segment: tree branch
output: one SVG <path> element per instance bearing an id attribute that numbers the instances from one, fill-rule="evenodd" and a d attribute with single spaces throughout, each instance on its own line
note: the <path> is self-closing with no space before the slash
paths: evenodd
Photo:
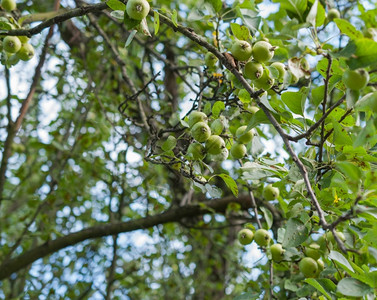
<path id="1" fill-rule="evenodd" d="M 209 214 L 214 212 L 223 213 L 229 204 L 233 202 L 240 203 L 243 209 L 248 209 L 250 204 L 248 197 L 235 198 L 232 196 L 204 202 L 199 205 L 190 205 L 172 209 L 160 214 L 126 222 L 119 222 L 106 224 L 102 224 L 73 233 L 67 235 L 45 243 L 14 258 L 0 264 L 0 280 L 6 279 L 13 273 L 18 271 L 39 259 L 65 248 L 71 246 L 88 239 L 98 238 L 142 229 L 146 229 L 157 225 L 174 222 L 178 222 L 185 218 L 193 217 L 205 214 Z"/>

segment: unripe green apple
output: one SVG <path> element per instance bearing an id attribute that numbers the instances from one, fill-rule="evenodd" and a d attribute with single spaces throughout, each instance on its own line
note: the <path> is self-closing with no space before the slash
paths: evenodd
<path id="1" fill-rule="evenodd" d="M 280 193 L 279 189 L 277 187 L 273 187 L 272 184 L 270 184 L 266 186 L 263 191 L 263 195 L 264 199 L 269 201 L 274 200 L 278 198 Z"/>
<path id="2" fill-rule="evenodd" d="M 201 122 L 206 122 L 207 120 L 207 115 L 205 113 L 197 111 L 192 111 L 189 116 L 188 122 L 191 129 L 196 123 Z"/>
<path id="3" fill-rule="evenodd" d="M 283 63 L 279 62 L 275 62 L 271 64 L 271 66 L 277 69 L 279 73 L 278 79 L 280 80 L 278 81 L 282 81 L 284 78 L 286 71 L 286 67 Z"/>
<path id="4" fill-rule="evenodd" d="M 247 127 L 246 125 L 242 126 L 241 126 L 237 129 L 236 134 L 237 139 L 238 143 L 245 144 L 250 143 L 254 136 L 254 131 L 255 130 L 251 129 L 248 131 L 246 131 Z"/>
<path id="5" fill-rule="evenodd" d="M 307 247 L 305 249 L 305 255 L 314 259 L 317 260 L 321 257 L 320 249 L 320 245 L 319 245 L 316 243 L 312 243 Z"/>
<path id="6" fill-rule="evenodd" d="M 225 142 L 220 136 L 216 135 L 212 135 L 207 139 L 206 143 L 205 148 L 208 153 L 213 155 L 220 154 L 223 148 L 226 148 L 225 143 Z"/>
<path id="7" fill-rule="evenodd" d="M 340 13 L 336 8 L 332 8 L 328 10 L 327 18 L 329 22 L 333 21 L 336 18 L 340 18 Z"/>
<path id="8" fill-rule="evenodd" d="M 230 50 L 234 58 L 239 61 L 245 61 L 249 59 L 251 57 L 252 53 L 252 48 L 250 44 L 246 41 L 240 40 L 235 40 L 232 45 L 231 50 Z"/>
<path id="9" fill-rule="evenodd" d="M 365 87 L 367 84 L 369 80 L 369 73 L 364 69 L 359 69 L 353 70 L 347 69 L 343 74 L 342 78 L 344 83 L 346 87 L 352 90 L 359 90 Z"/>
<path id="10" fill-rule="evenodd" d="M 207 52 L 205 56 L 205 63 L 209 68 L 210 66 L 210 68 L 215 66 L 215 65 L 218 60 L 218 59 L 213 53 L 209 52 Z"/>
<path id="11" fill-rule="evenodd" d="M 271 60 L 274 55 L 274 47 L 269 43 L 265 41 L 259 41 L 255 43 L 252 48 L 252 54 L 254 59 L 259 62 L 265 62 Z"/>
<path id="12" fill-rule="evenodd" d="M 249 79 L 254 80 L 259 79 L 263 74 L 263 66 L 259 62 L 251 61 L 247 63 L 244 68 L 244 76 Z"/>
<path id="13" fill-rule="evenodd" d="M 30 60 L 34 55 L 34 49 L 32 45 L 27 43 L 25 44 L 23 44 L 20 50 L 16 54 L 21 60 L 26 61 Z"/>
<path id="14" fill-rule="evenodd" d="M 253 241 L 254 235 L 253 231 L 249 230 L 251 229 L 244 228 L 238 232 L 238 238 L 239 242 L 243 245 L 247 245 L 251 243 Z"/>
<path id="15" fill-rule="evenodd" d="M 283 248 L 281 244 L 273 244 L 270 248 L 271 252 L 272 260 L 276 262 L 281 262 L 279 261 L 283 260 L 285 250 Z"/>
<path id="16" fill-rule="evenodd" d="M 315 262 L 317 262 L 318 268 L 318 273 L 322 272 L 324 269 L 324 262 L 320 259 L 319 259 Z"/>
<path id="17" fill-rule="evenodd" d="M 234 159 L 241 159 L 245 157 L 247 150 L 245 145 L 243 144 L 238 143 L 234 143 L 231 148 L 230 151 L 231 154 Z"/>
<path id="18" fill-rule="evenodd" d="M 13 0 L 3 0 L 1 1 L 1 5 L 5 10 L 9 11 L 12 11 L 16 9 L 16 2 Z"/>
<path id="19" fill-rule="evenodd" d="M 126 7 L 126 11 L 128 16 L 133 19 L 137 20 L 141 20 L 145 18 L 148 14 L 150 10 L 150 6 L 147 0 L 128 0 Z"/>
<path id="20" fill-rule="evenodd" d="M 270 236 L 267 230 L 263 229 L 259 229 L 255 232 L 254 237 L 254 239 L 256 243 L 260 246 L 264 247 L 268 245 L 270 241 Z"/>
<path id="21" fill-rule="evenodd" d="M 318 271 L 318 266 L 317 261 L 310 257 L 306 257 L 302 259 L 299 264 L 299 268 L 300 270 L 306 278 L 311 278 L 316 276 Z"/>
<path id="22" fill-rule="evenodd" d="M 262 89 L 266 91 L 270 89 L 274 84 L 274 79 L 270 78 L 267 72 L 265 70 L 263 74 L 258 80 L 253 81 L 255 87 L 259 89 Z"/>
<path id="23" fill-rule="evenodd" d="M 16 65 L 19 61 L 20 60 L 18 56 L 16 55 L 18 54 L 14 54 L 10 56 L 9 56 L 7 60 L 7 64 L 11 66 Z"/>
<path id="24" fill-rule="evenodd" d="M 210 126 L 212 133 L 213 134 L 218 135 L 222 133 L 225 127 L 223 120 L 221 118 L 217 118 L 219 119 L 214 120 Z"/>
<path id="25" fill-rule="evenodd" d="M 211 131 L 209 127 L 206 123 L 202 122 L 198 122 L 192 127 L 191 132 L 193 138 L 199 142 L 204 142 L 209 139 L 209 138 L 211 135 Z"/>
<path id="26" fill-rule="evenodd" d="M 15 53 L 19 51 L 22 45 L 18 37 L 14 36 L 6 36 L 3 41 L 3 49 L 7 52 L 11 53 Z"/>
<path id="27" fill-rule="evenodd" d="M 190 144 L 187 150 L 187 155 L 193 159 L 196 160 L 202 160 L 205 156 L 205 151 L 204 146 L 198 143 L 193 143 L 191 144 Z"/>

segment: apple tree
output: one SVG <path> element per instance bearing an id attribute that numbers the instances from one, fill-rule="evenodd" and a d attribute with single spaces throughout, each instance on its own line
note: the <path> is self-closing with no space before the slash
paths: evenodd
<path id="1" fill-rule="evenodd" d="M 233 1 L 211 0 L 160 1 L 132 0 L 85 1 L 81 0 L 49 2 L 2 0 L 0 14 L 1 105 L 0 148 L 0 298 L 15 299 L 267 299 L 375 299 L 377 287 L 377 11 L 375 1 L 315 0 L 247 0 Z"/>

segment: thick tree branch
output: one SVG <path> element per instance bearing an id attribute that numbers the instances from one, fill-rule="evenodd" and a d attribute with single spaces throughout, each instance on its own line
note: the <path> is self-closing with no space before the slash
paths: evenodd
<path id="1" fill-rule="evenodd" d="M 215 212 L 223 213 L 229 204 L 233 202 L 240 203 L 243 209 L 248 209 L 250 205 L 249 197 L 234 198 L 232 196 L 201 203 L 207 205 L 190 205 L 169 210 L 160 214 L 126 222 L 119 222 L 107 224 L 103 224 L 82 230 L 48 242 L 24 253 L 0 265 L 0 280 L 6 279 L 13 273 L 18 271 L 39 259 L 67 247 L 89 239 L 98 238 L 142 229 L 146 229 L 157 225 L 162 224 L 181 221 L 184 218 L 188 218 Z"/>

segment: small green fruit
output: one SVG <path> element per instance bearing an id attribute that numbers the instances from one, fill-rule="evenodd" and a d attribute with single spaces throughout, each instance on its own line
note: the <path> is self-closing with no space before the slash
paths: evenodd
<path id="1" fill-rule="evenodd" d="M 207 139 L 205 147 L 207 152 L 214 155 L 219 154 L 221 153 L 222 149 L 226 148 L 225 143 L 225 142 L 220 136 L 216 135 L 212 135 Z"/>
<path id="2" fill-rule="evenodd" d="M 239 242 L 243 245 L 247 245 L 251 243 L 253 241 L 254 235 L 253 231 L 249 230 L 251 229 L 243 229 L 238 232 L 238 238 Z"/>
<path id="3" fill-rule="evenodd" d="M 352 90 L 359 90 L 365 87 L 367 84 L 369 80 L 369 73 L 364 69 L 359 69 L 353 70 L 347 69 L 343 74 L 342 78 L 344 83 L 346 87 Z"/>
<path id="4" fill-rule="evenodd" d="M 3 49 L 7 52 L 11 53 L 15 53 L 19 51 L 21 49 L 21 45 L 22 45 L 18 37 L 14 36 L 6 36 L 3 41 Z"/>
<path id="5" fill-rule="evenodd" d="M 263 66 L 259 62 L 251 61 L 247 63 L 244 68 L 244 76 L 249 79 L 254 80 L 259 79 L 263 74 Z"/>
<path id="6" fill-rule="evenodd" d="M 218 59 L 213 53 L 209 52 L 207 52 L 205 56 L 205 63 L 209 68 L 210 66 L 210 68 L 215 66 L 215 65 L 218 60 Z"/>
<path id="7" fill-rule="evenodd" d="M 252 53 L 252 49 L 251 45 L 247 42 L 242 40 L 235 40 L 230 50 L 234 58 L 239 61 L 245 61 L 249 59 L 251 57 Z"/>
<path id="8" fill-rule="evenodd" d="M 12 11 L 16 9 L 16 2 L 13 0 L 3 0 L 1 1 L 1 5 L 5 10 L 9 11 Z"/>
<path id="9" fill-rule="evenodd" d="M 300 270 L 306 278 L 311 278 L 316 276 L 318 272 L 318 266 L 317 261 L 310 257 L 306 257 L 302 259 L 299 264 L 299 268 Z"/>
<path id="10" fill-rule="evenodd" d="M 195 160 L 202 160 L 205 156 L 205 151 L 204 146 L 198 143 L 193 143 L 191 144 L 190 144 L 187 150 L 187 155 L 191 158 Z"/>
<path id="11" fill-rule="evenodd" d="M 275 244 L 270 247 L 271 252 L 272 260 L 276 262 L 279 262 L 283 260 L 285 250 L 283 248 L 281 244 Z"/>
<path id="12" fill-rule="evenodd" d="M 26 61 L 30 60 L 34 55 L 34 49 L 32 45 L 27 43 L 25 44 L 23 44 L 20 50 L 16 54 L 21 60 Z"/>
<path id="13" fill-rule="evenodd" d="M 266 186 L 263 191 L 263 195 L 264 199 L 269 201 L 274 200 L 278 198 L 280 193 L 279 189 L 277 187 L 273 187 L 272 184 L 270 184 Z"/>
<path id="14" fill-rule="evenodd" d="M 234 159 L 241 159 L 245 157 L 247 150 L 245 145 L 243 144 L 238 143 L 234 143 L 231 148 L 230 151 L 231 154 Z"/>
<path id="15" fill-rule="evenodd" d="M 329 9 L 327 16 L 328 21 L 330 22 L 334 20 L 336 18 L 340 18 L 340 13 L 336 8 L 333 8 Z"/>
<path id="16" fill-rule="evenodd" d="M 315 262 L 317 262 L 318 268 L 318 273 L 322 272 L 324 269 L 324 262 L 320 259 L 319 259 Z"/>
<path id="17" fill-rule="evenodd" d="M 274 79 L 270 78 L 267 72 L 265 70 L 263 74 L 258 80 L 253 81 L 255 87 L 259 89 L 262 89 L 266 91 L 270 89 L 274 84 Z"/>
<path id="18" fill-rule="evenodd" d="M 263 229 L 258 229 L 255 233 L 254 238 L 255 242 L 260 246 L 264 247 L 268 245 L 270 241 L 270 236 L 267 230 Z"/>
<path id="19" fill-rule="evenodd" d="M 278 79 L 280 80 L 278 81 L 282 81 L 284 78 L 286 71 L 286 67 L 283 63 L 279 62 L 275 62 L 271 64 L 271 66 L 277 69 L 279 73 Z"/>
<path id="20" fill-rule="evenodd" d="M 211 135 L 211 131 L 209 127 L 206 123 L 202 122 L 198 122 L 192 127 L 191 132 L 193 138 L 199 142 L 204 142 L 209 139 L 209 138 Z"/>
<path id="21" fill-rule="evenodd" d="M 218 135 L 222 133 L 225 127 L 223 120 L 220 118 L 213 121 L 210 127 L 213 134 Z"/>
<path id="22" fill-rule="evenodd" d="M 207 117 L 205 113 L 197 111 L 192 111 L 189 116 L 188 122 L 191 129 L 196 123 L 201 122 L 205 122 L 207 121 Z"/>
<path id="23" fill-rule="evenodd" d="M 320 249 L 320 245 L 319 245 L 316 243 L 312 243 L 307 247 L 305 249 L 305 255 L 314 259 L 317 260 L 321 257 Z"/>
<path id="24" fill-rule="evenodd" d="M 126 7 L 126 11 L 128 16 L 133 19 L 137 20 L 141 20 L 145 18 L 148 14 L 150 10 L 150 6 L 147 0 L 128 0 Z"/>
<path id="25" fill-rule="evenodd" d="M 255 130 L 251 129 L 248 131 L 246 131 L 247 127 L 246 125 L 239 127 L 236 132 L 236 135 L 238 143 L 245 144 L 250 143 L 254 136 L 254 131 Z"/>
<path id="26" fill-rule="evenodd" d="M 11 55 L 9 58 L 8 56 L 7 63 L 7 64 L 11 66 L 16 65 L 19 61 L 20 60 L 18 56 L 16 55 L 18 54 L 15 54 Z"/>
<path id="27" fill-rule="evenodd" d="M 253 45 L 252 52 L 253 57 L 256 61 L 261 62 L 265 62 L 271 60 L 274 55 L 274 47 L 269 43 L 265 41 L 258 41 Z"/>

